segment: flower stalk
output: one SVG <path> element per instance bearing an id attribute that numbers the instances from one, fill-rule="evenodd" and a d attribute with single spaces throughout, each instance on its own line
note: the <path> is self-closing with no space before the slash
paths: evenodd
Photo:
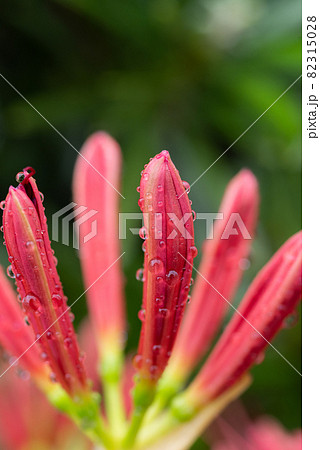
<path id="1" fill-rule="evenodd" d="M 106 408 L 111 427 L 116 440 L 123 433 L 125 418 L 123 402 L 121 394 L 121 376 L 123 365 L 123 349 L 125 341 L 125 316 L 123 282 L 120 260 L 119 224 L 118 226 L 120 173 L 121 169 L 121 151 L 115 140 L 105 133 L 99 132 L 93 135 L 85 142 L 75 168 L 73 180 L 73 195 L 77 206 L 85 207 L 89 214 L 95 211 L 96 234 L 92 236 L 92 224 L 90 220 L 81 220 L 81 226 L 79 230 L 79 245 L 80 257 L 90 312 L 93 326 L 97 338 L 100 366 L 100 372 L 104 387 Z"/>

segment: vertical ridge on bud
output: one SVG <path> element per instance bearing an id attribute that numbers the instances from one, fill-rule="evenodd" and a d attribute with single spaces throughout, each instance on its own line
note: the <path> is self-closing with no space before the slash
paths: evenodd
<path id="1" fill-rule="evenodd" d="M 91 316 L 102 354 L 113 346 L 118 350 L 123 347 L 125 324 L 125 306 L 123 287 L 124 283 L 119 259 L 120 255 L 119 226 L 118 228 L 119 196 L 118 190 L 120 183 L 121 161 L 121 151 L 116 141 L 110 136 L 102 132 L 96 132 L 85 143 L 76 164 L 73 180 L 73 193 L 74 199 L 78 206 L 86 206 L 87 212 L 96 211 L 96 215 L 92 217 L 96 224 L 96 234 L 89 239 L 88 237 L 92 231 L 92 220 L 83 221 L 79 230 L 79 237 L 80 257 L 85 285 L 88 289 L 87 296 Z"/>
<path id="2" fill-rule="evenodd" d="M 281 247 L 267 264 L 262 269 L 255 278 L 239 306 L 205 364 L 184 395 L 195 405 L 199 407 L 224 392 L 245 374 L 253 364 L 261 362 L 264 350 L 270 341 L 283 325 L 286 317 L 293 313 L 301 298 L 301 232 L 293 236 Z"/>
<path id="3" fill-rule="evenodd" d="M 172 354 L 169 364 L 164 375 L 163 384 L 167 378 L 177 378 L 181 384 L 207 351 L 229 306 L 225 299 L 231 302 L 242 277 L 243 271 L 241 267 L 242 259 L 247 258 L 251 245 L 251 240 L 254 233 L 258 214 L 259 197 L 257 180 L 249 170 L 243 170 L 232 179 L 225 192 L 219 212 L 223 214 L 222 218 L 215 221 L 212 231 L 212 239 L 207 239 L 203 248 L 203 254 L 197 278 L 192 291 L 192 300 L 186 311 Z M 246 237 L 241 231 L 235 228 L 234 213 L 245 227 Z"/>
<path id="4" fill-rule="evenodd" d="M 39 192 L 33 177 L 34 170 L 29 168 L 20 173 L 20 184 L 15 188 L 11 186 L 5 202 L 3 221 L 4 236 L 12 272 L 22 301 L 23 308 L 34 331 L 36 338 L 41 346 L 43 360 L 48 361 L 52 370 L 51 381 L 58 381 L 71 396 L 87 389 L 87 380 L 79 350 L 77 341 L 60 280 L 56 268 L 56 264 L 50 244 L 42 200 L 42 196 Z"/>
<path id="5" fill-rule="evenodd" d="M 22 310 L 19 305 L 15 294 L 0 265 L 0 283 L 1 287 L 0 300 L 0 343 L 7 352 L 14 357 L 19 359 L 19 363 L 23 369 L 28 371 L 35 379 L 44 378 L 48 375 L 46 366 L 41 359 L 39 346 L 36 343 L 34 346 L 34 336 L 29 326 L 25 323 Z"/>
<path id="6" fill-rule="evenodd" d="M 192 263 L 197 251 L 194 245 L 193 216 L 187 193 L 177 170 L 173 164 L 168 151 L 163 151 L 151 160 L 144 170 L 141 177 L 139 205 L 143 213 L 144 223 L 143 233 L 145 238 L 143 303 L 140 315 L 142 326 L 139 343 L 138 354 L 135 358 L 135 365 L 141 378 L 153 383 L 160 377 L 168 361 L 181 321 L 188 295 L 192 271 Z"/>

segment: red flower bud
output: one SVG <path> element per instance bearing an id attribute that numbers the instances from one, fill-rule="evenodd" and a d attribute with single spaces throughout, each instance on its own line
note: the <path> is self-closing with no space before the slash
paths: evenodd
<path id="1" fill-rule="evenodd" d="M 181 180 L 178 172 L 173 164 L 167 151 L 163 151 L 150 161 L 141 176 L 139 205 L 144 216 L 144 226 L 141 230 L 141 236 L 145 238 L 144 248 L 145 252 L 143 278 L 144 282 L 143 295 L 143 304 L 139 316 L 142 321 L 142 327 L 139 345 L 138 354 L 135 358 L 135 365 L 142 379 L 156 381 L 162 373 L 168 361 L 180 324 L 187 300 L 191 278 L 193 259 L 196 255 L 197 251 L 194 245 L 193 216 L 185 186 Z"/>
<path id="2" fill-rule="evenodd" d="M 48 361 L 52 370 L 52 379 L 58 381 L 67 392 L 72 395 L 87 388 L 87 381 L 79 351 L 77 341 L 61 284 L 56 268 L 56 263 L 50 244 L 41 196 L 34 179 L 30 176 L 34 174 L 34 169 L 25 169 L 20 175 L 20 183 L 17 188 L 10 187 L 5 203 L 3 219 L 4 236 L 12 272 L 21 298 L 23 307 L 37 339 L 41 346 L 43 359 Z"/>
<path id="3" fill-rule="evenodd" d="M 76 164 L 73 181 L 73 189 L 74 199 L 78 206 L 85 206 L 89 213 L 96 211 L 95 219 L 97 234 L 88 239 L 92 230 L 92 222 L 88 220 L 83 221 L 79 230 L 80 259 L 87 293 L 88 304 L 98 342 L 102 354 L 109 351 L 114 347 L 118 350 L 123 347 L 125 324 L 125 306 L 123 287 L 123 277 L 121 269 L 118 216 L 120 195 L 117 190 L 120 184 L 121 158 L 121 151 L 116 141 L 104 132 L 96 132 L 85 143 Z"/>
<path id="4" fill-rule="evenodd" d="M 249 288 L 239 307 L 212 352 L 204 366 L 187 391 L 187 397 L 192 399 L 192 403 L 199 406 L 218 396 L 240 379 L 243 374 L 249 370 L 252 365 L 260 360 L 263 351 L 270 341 L 283 325 L 285 318 L 292 314 L 301 298 L 301 233 L 297 233 L 286 242 L 259 273 Z"/>
<path id="5" fill-rule="evenodd" d="M 18 363 L 34 377 L 41 378 L 47 376 L 47 368 L 40 356 L 40 350 L 38 344 L 34 344 L 34 337 L 32 332 L 25 322 L 22 310 L 19 305 L 15 294 L 0 265 L 0 283 L 1 287 L 0 300 L 0 343 L 9 354 L 18 359 Z"/>
<path id="6" fill-rule="evenodd" d="M 203 248 L 203 255 L 199 270 L 195 285 L 192 291 L 192 297 L 181 326 L 166 373 L 169 376 L 177 377 L 183 382 L 207 351 L 227 310 L 242 277 L 243 271 L 241 264 L 242 260 L 248 256 L 257 219 L 259 198 L 257 182 L 253 174 L 247 170 L 243 170 L 229 183 L 219 210 L 223 215 L 222 219 L 215 220 L 213 228 L 213 238 L 206 241 Z M 239 219 L 241 226 L 245 227 L 245 236 L 242 229 L 237 230 L 234 226 L 234 220 Z"/>

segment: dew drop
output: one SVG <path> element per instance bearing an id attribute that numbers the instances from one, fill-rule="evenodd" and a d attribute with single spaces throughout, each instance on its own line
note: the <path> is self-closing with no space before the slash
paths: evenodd
<path id="1" fill-rule="evenodd" d="M 50 374 L 50 378 L 51 382 L 56 383 L 57 381 L 56 376 L 52 371 Z"/>
<path id="2" fill-rule="evenodd" d="M 178 281 L 179 277 L 177 272 L 173 270 L 170 270 L 166 275 L 166 283 L 169 285 L 175 285 Z"/>
<path id="3" fill-rule="evenodd" d="M 144 281 L 144 272 L 143 268 L 141 268 L 137 270 L 136 273 L 136 279 L 139 281 Z"/>
<path id="4" fill-rule="evenodd" d="M 68 337 L 64 339 L 64 344 L 66 348 L 70 348 L 72 346 L 73 342 L 71 338 L 69 337 Z"/>
<path id="5" fill-rule="evenodd" d="M 146 252 L 146 242 L 145 240 L 142 244 L 142 251 L 145 252 Z"/>
<path id="6" fill-rule="evenodd" d="M 140 187 L 139 185 L 136 189 L 139 194 L 140 191 Z"/>
<path id="7" fill-rule="evenodd" d="M 54 256 L 53 255 L 53 260 L 56 267 L 58 264 L 58 259 Z"/>
<path id="8" fill-rule="evenodd" d="M 157 187 L 158 192 L 163 192 L 163 185 L 161 184 L 160 183 Z"/>
<path id="9" fill-rule="evenodd" d="M 133 365 L 135 369 L 140 369 L 142 364 L 143 358 L 141 355 L 135 355 L 132 361 Z"/>
<path id="10" fill-rule="evenodd" d="M 190 248 L 190 252 L 193 259 L 194 258 L 197 256 L 198 252 L 197 248 L 195 246 L 191 246 Z"/>
<path id="11" fill-rule="evenodd" d="M 47 331 L 46 336 L 48 340 L 50 340 L 54 339 L 53 333 L 51 331 Z"/>
<path id="12" fill-rule="evenodd" d="M 154 258 L 150 260 L 148 267 L 149 267 L 149 271 L 153 273 L 158 273 L 162 270 L 163 266 L 163 262 L 158 258 Z"/>
<path id="13" fill-rule="evenodd" d="M 140 198 L 138 201 L 138 205 L 142 210 L 144 206 L 144 198 Z"/>
<path id="14" fill-rule="evenodd" d="M 44 200 L 44 194 L 43 193 L 39 191 L 39 194 L 41 202 L 45 201 Z"/>
<path id="15" fill-rule="evenodd" d="M 167 317 L 169 312 L 170 311 L 166 308 L 159 308 L 159 315 L 163 317 Z"/>
<path id="16" fill-rule="evenodd" d="M 5 200 L 4 200 L 0 202 L 0 207 L 3 211 L 5 208 L 6 204 Z"/>
<path id="17" fill-rule="evenodd" d="M 159 240 L 159 246 L 160 248 L 164 248 L 166 246 L 165 241 L 161 240 L 160 242 Z"/>
<path id="18" fill-rule="evenodd" d="M 298 313 L 299 312 L 295 311 L 284 319 L 283 326 L 284 328 L 289 329 L 293 327 L 298 323 L 299 317 Z"/>
<path id="19" fill-rule="evenodd" d="M 196 213 L 193 209 L 192 212 L 192 218 L 194 222 L 196 219 Z"/>
<path id="20" fill-rule="evenodd" d="M 188 295 L 186 303 L 189 304 L 191 300 L 191 296 L 189 295 Z"/>
<path id="21" fill-rule="evenodd" d="M 39 299 L 34 295 L 32 294 L 28 294 L 23 298 L 22 303 L 24 307 L 29 308 L 36 312 L 40 312 L 41 308 L 41 304 Z"/>
<path id="22" fill-rule="evenodd" d="M 0 231 L 3 232 L 3 224 L 0 228 Z"/>
<path id="23" fill-rule="evenodd" d="M 27 316 L 26 317 L 25 315 L 24 320 L 27 326 L 30 326 L 30 323 Z"/>
<path id="24" fill-rule="evenodd" d="M 71 322 L 73 322 L 75 318 L 75 315 L 71 312 L 69 312 L 69 317 Z"/>
<path id="25" fill-rule="evenodd" d="M 139 233 L 140 238 L 145 240 L 147 236 L 147 232 L 145 227 L 144 226 L 140 228 Z"/>
<path id="26" fill-rule="evenodd" d="M 48 356 L 47 353 L 43 352 L 40 354 L 40 358 L 45 361 L 48 360 Z"/>
<path id="27" fill-rule="evenodd" d="M 149 174 L 147 173 L 143 173 L 143 179 L 146 181 L 148 181 L 149 177 Z"/>
<path id="28" fill-rule="evenodd" d="M 239 266 L 240 270 L 243 270 L 244 271 L 249 269 L 251 264 L 249 259 L 245 258 L 243 258 L 239 260 Z"/>
<path id="29" fill-rule="evenodd" d="M 191 192 L 190 191 L 190 184 L 186 181 L 182 181 L 182 183 L 187 193 Z"/>
<path id="30" fill-rule="evenodd" d="M 59 308 L 63 303 L 62 297 L 58 294 L 53 294 L 52 297 L 52 301 L 54 308 Z"/>
<path id="31" fill-rule="evenodd" d="M 146 194 L 146 198 L 149 200 L 153 199 L 152 198 L 152 193 L 148 192 Z"/>
<path id="32" fill-rule="evenodd" d="M 24 172 L 21 172 L 17 173 L 17 174 L 15 178 L 18 183 L 21 183 L 25 178 Z"/>
<path id="33" fill-rule="evenodd" d="M 159 207 L 162 207 L 163 205 L 163 201 L 159 200 L 161 201 L 157 201 L 159 202 L 157 203 Z"/>
<path id="34" fill-rule="evenodd" d="M 143 308 L 139 310 L 138 315 L 139 320 L 141 320 L 141 322 L 144 322 L 146 313 L 144 308 Z"/>
<path id="35" fill-rule="evenodd" d="M 154 345 L 152 348 L 153 352 L 157 354 L 159 354 L 159 353 L 161 349 L 161 345 Z"/>
<path id="36" fill-rule="evenodd" d="M 12 265 L 10 265 L 8 266 L 6 272 L 7 270 L 7 275 L 11 278 L 15 278 L 14 271 L 13 273 Z"/>

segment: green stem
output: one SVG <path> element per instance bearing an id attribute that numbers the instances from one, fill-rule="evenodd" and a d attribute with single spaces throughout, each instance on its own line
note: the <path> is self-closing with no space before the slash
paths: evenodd
<path id="1" fill-rule="evenodd" d="M 132 415 L 131 422 L 123 443 L 124 448 L 131 448 L 134 444 L 136 438 L 146 413 L 149 407 L 152 403 L 154 399 L 155 391 L 155 384 L 147 379 L 142 379 L 137 375 L 133 392 L 133 396 L 134 410 Z"/>
<path id="2" fill-rule="evenodd" d="M 141 437 L 139 437 L 136 443 L 136 448 L 147 448 L 147 445 L 160 439 L 182 422 L 173 415 L 171 409 L 160 416 L 157 420 L 152 423 L 148 423 L 147 426 L 143 427 L 141 431 Z"/>
<path id="3" fill-rule="evenodd" d="M 74 398 L 71 398 L 61 386 L 57 384 L 55 385 L 51 384 L 46 387 L 45 392 L 50 402 L 58 409 L 69 416 L 82 432 L 90 438 L 95 443 L 102 446 L 107 449 L 113 449 L 113 442 L 104 420 L 100 412 L 100 395 L 94 392 L 89 391 L 81 393 Z"/>
<path id="4" fill-rule="evenodd" d="M 103 384 L 105 407 L 110 427 L 115 443 L 118 443 L 122 437 L 124 433 L 126 425 L 126 421 L 123 400 L 121 385 L 122 378 L 123 360 L 122 352 L 117 351 L 106 353 L 102 359 L 101 368 L 101 375 Z"/>
<path id="5" fill-rule="evenodd" d="M 137 435 L 139 431 L 144 417 L 146 412 L 147 408 L 141 409 L 143 408 L 136 408 L 133 413 L 131 417 L 131 420 L 127 433 L 123 442 L 123 448 L 125 449 L 132 448 L 136 439 Z"/>

